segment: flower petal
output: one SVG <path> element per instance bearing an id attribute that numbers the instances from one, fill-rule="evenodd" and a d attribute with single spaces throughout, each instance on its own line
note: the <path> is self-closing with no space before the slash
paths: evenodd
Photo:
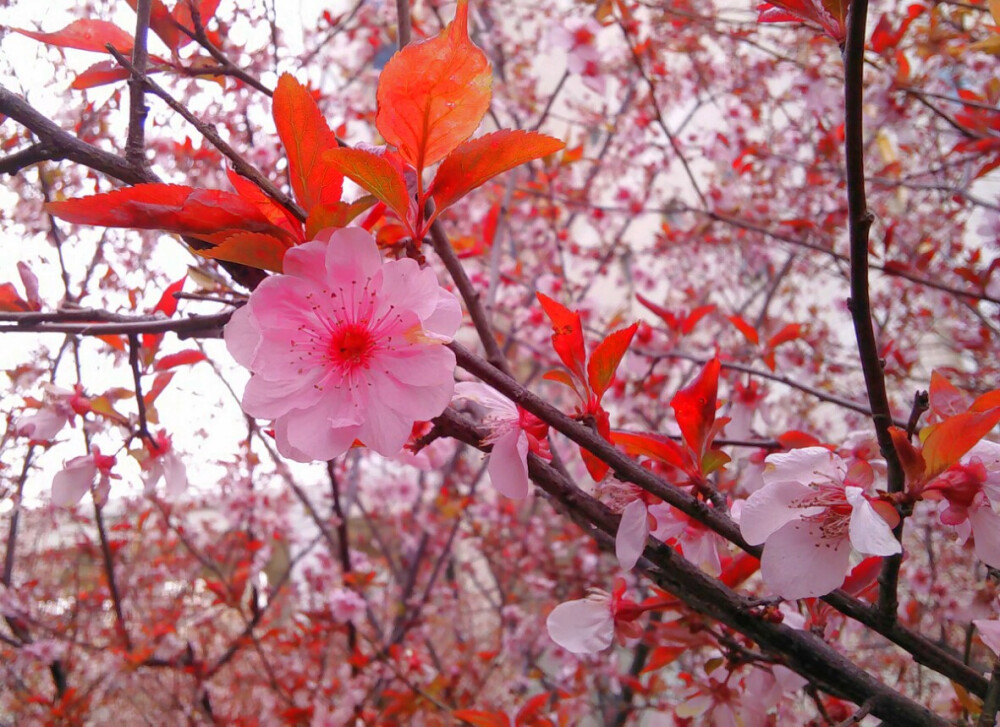
<path id="1" fill-rule="evenodd" d="M 871 505 L 860 488 L 849 486 L 844 489 L 847 500 L 852 507 L 849 526 L 849 536 L 852 547 L 862 554 L 883 556 L 897 554 L 902 552 L 901 546 L 893 534 L 888 524 Z"/>
<path id="2" fill-rule="evenodd" d="M 516 422 L 518 418 L 518 411 L 514 402 L 489 385 L 479 382 L 460 382 L 455 385 L 455 399 L 464 399 L 478 403 L 487 409 L 490 416 L 506 421 Z"/>
<path id="3" fill-rule="evenodd" d="M 326 268 L 328 276 L 340 279 L 355 277 L 359 280 L 370 278 L 382 267 L 382 259 L 377 247 L 375 240 L 369 232 L 359 227 L 349 227 L 334 231 L 329 237 L 329 241 L 326 246 Z"/>
<path id="4" fill-rule="evenodd" d="M 772 454 L 765 459 L 765 466 L 762 474 L 765 484 L 790 481 L 807 484 L 820 480 L 843 481 L 843 476 L 846 471 L 846 467 L 842 459 L 824 447 L 806 447 L 794 449 L 788 452 Z"/>
<path id="5" fill-rule="evenodd" d="M 997 655 L 1000 656 L 1000 620 L 972 620 L 984 644 Z"/>
<path id="6" fill-rule="evenodd" d="M 628 572 L 634 568 L 645 547 L 649 532 L 647 507 L 641 499 L 637 499 L 627 505 L 622 512 L 615 543 L 616 547 L 616 556 L 622 569 Z"/>
<path id="7" fill-rule="evenodd" d="M 607 648 L 612 644 L 614 636 L 614 626 L 612 614 L 608 602 L 592 598 L 564 602 L 555 607 L 546 620 L 546 628 L 551 639 L 557 644 L 568 651 L 578 654 L 597 653 Z"/>
<path id="8" fill-rule="evenodd" d="M 230 353 L 237 362 L 246 368 L 251 368 L 253 358 L 261 339 L 259 329 L 248 305 L 245 305 L 233 312 L 229 321 L 224 328 L 224 339 Z"/>
<path id="9" fill-rule="evenodd" d="M 92 455 L 88 455 L 74 458 L 66 462 L 64 469 L 54 476 L 52 486 L 52 500 L 55 505 L 63 507 L 69 507 L 77 504 L 90 489 L 94 482 L 97 472 L 96 464 Z"/>
<path id="10" fill-rule="evenodd" d="M 761 571 L 765 584 L 776 593 L 786 599 L 792 599 L 822 596 L 839 587 L 845 579 L 849 563 L 850 545 L 847 538 L 833 540 L 825 538 L 819 525 L 813 522 L 797 521 L 786 524 L 767 539 L 761 559 Z"/>
<path id="11" fill-rule="evenodd" d="M 529 447 L 528 439 L 519 429 L 512 429 L 494 442 L 488 465 L 488 472 L 492 485 L 498 492 L 506 497 L 517 500 L 524 499 L 528 494 L 530 486 L 526 461 Z"/>
<path id="12" fill-rule="evenodd" d="M 749 544 L 756 545 L 763 543 L 775 532 L 785 524 L 822 511 L 819 507 L 796 508 L 791 506 L 794 501 L 812 493 L 812 488 L 798 482 L 784 480 L 769 483 L 752 494 L 743 505 L 740 514 L 740 531 Z"/>
<path id="13" fill-rule="evenodd" d="M 1000 518 L 987 503 L 979 507 L 972 508 L 969 513 L 969 520 L 972 527 L 974 539 L 974 547 L 976 555 L 981 561 L 994 568 L 1000 568 Z"/>

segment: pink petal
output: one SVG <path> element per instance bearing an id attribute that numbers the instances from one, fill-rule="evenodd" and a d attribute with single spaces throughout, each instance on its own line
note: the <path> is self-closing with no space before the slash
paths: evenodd
<path id="1" fill-rule="evenodd" d="M 376 365 L 382 366 L 395 379 L 404 384 L 415 386 L 438 386 L 451 385 L 454 379 L 455 357 L 453 352 L 441 345 L 432 345 L 410 346 L 402 351 L 387 353 L 379 356 Z"/>
<path id="2" fill-rule="evenodd" d="M 1000 518 L 988 504 L 973 508 L 969 511 L 969 517 L 974 537 L 974 547 L 976 555 L 981 561 L 994 568 L 1000 568 Z"/>
<path id="3" fill-rule="evenodd" d="M 491 416 L 500 420 L 516 422 L 518 418 L 518 411 L 514 402 L 490 386 L 480 382 L 460 382 L 455 385 L 455 397 L 475 402 L 485 407 Z"/>
<path id="4" fill-rule="evenodd" d="M 512 429 L 494 442 L 488 465 L 488 472 L 492 485 L 498 492 L 506 497 L 517 500 L 524 499 L 528 494 L 530 485 L 526 460 L 529 448 L 527 437 L 518 429 Z"/>
<path id="5" fill-rule="evenodd" d="M 861 554 L 885 556 L 902 552 L 901 546 L 893 534 L 887 522 L 881 517 L 864 496 L 860 488 L 849 486 L 845 488 L 846 497 L 852 508 L 849 526 L 849 536 L 851 545 Z"/>
<path id="6" fill-rule="evenodd" d="M 620 521 L 616 536 L 616 556 L 622 569 L 628 572 L 634 568 L 645 547 L 648 535 L 648 517 L 646 505 L 643 501 L 637 499 L 627 505 L 622 512 Z"/>
<path id="7" fill-rule="evenodd" d="M 414 259 L 406 259 L 387 261 L 382 267 L 381 290 L 379 305 L 375 315 L 379 317 L 385 315 L 389 307 L 412 310 L 422 322 L 435 311 L 440 288 L 437 278 L 432 268 L 421 269 Z"/>
<path id="8" fill-rule="evenodd" d="M 13 423 L 13 429 L 16 434 L 37 441 L 51 441 L 63 428 L 69 422 L 69 417 L 61 412 L 48 408 L 43 408 L 34 413 L 18 417 Z"/>
<path id="9" fill-rule="evenodd" d="M 311 279 L 320 287 L 325 286 L 325 264 L 327 243 L 317 240 L 296 246 L 287 251 L 283 259 L 283 274 L 297 277 Z"/>
<path id="10" fill-rule="evenodd" d="M 607 601 L 590 598 L 565 602 L 555 607 L 546 620 L 546 625 L 549 636 L 554 642 L 566 650 L 576 654 L 597 653 L 607 648 L 612 644 L 614 636 L 613 618 Z"/>
<path id="11" fill-rule="evenodd" d="M 300 461 L 327 460 L 335 458 L 349 449 L 360 432 L 360 423 L 344 423 L 351 418 L 343 416 L 344 412 L 321 404 L 307 409 L 290 411 L 276 422 L 276 439 L 283 454 Z M 281 426 L 280 434 L 277 426 L 280 421 Z M 333 415 L 337 417 L 336 424 L 332 419 Z M 306 455 L 305 460 L 300 456 Z"/>
<path id="12" fill-rule="evenodd" d="M 172 498 L 177 497 L 183 493 L 187 486 L 188 482 L 186 472 L 186 468 L 182 460 L 175 453 L 171 452 L 163 456 L 163 465 L 166 494 Z"/>
<path id="13" fill-rule="evenodd" d="M 260 332 L 252 315 L 249 306 L 246 305 L 234 311 L 224 330 L 224 339 L 230 353 L 237 362 L 246 368 L 251 368 L 254 355 L 261 338 Z"/>
<path id="14" fill-rule="evenodd" d="M 271 419 L 277 418 L 295 409 L 305 409 L 315 404 L 322 396 L 322 392 L 313 386 L 324 372 L 317 368 L 312 368 L 300 378 L 284 378 L 277 380 L 270 380 L 259 374 L 254 374 L 248 382 L 243 395 L 242 406 L 245 412 L 252 417 Z"/>
<path id="15" fill-rule="evenodd" d="M 794 481 L 780 481 L 769 483 L 752 494 L 743 505 L 740 514 L 740 531 L 749 544 L 756 545 L 763 543 L 775 532 L 787 523 L 821 512 L 822 508 L 818 507 L 796 508 L 790 505 L 797 499 L 812 493 L 812 488 Z"/>
<path id="16" fill-rule="evenodd" d="M 424 329 L 429 333 L 450 339 L 455 334 L 462 322 L 462 309 L 458 299 L 455 295 L 443 289 L 440 289 L 434 310 L 423 320 Z"/>
<path id="17" fill-rule="evenodd" d="M 328 278 L 343 279 L 352 275 L 360 281 L 372 277 L 382 266 L 382 259 L 374 239 L 370 233 L 360 227 L 350 227 L 334 231 L 329 237 L 329 241 L 326 247 L 326 267 Z"/>
<path id="18" fill-rule="evenodd" d="M 358 438 L 367 446 L 385 457 L 393 457 L 401 451 L 409 438 L 415 420 L 401 415 L 386 406 L 373 404 L 366 413 L 367 418 L 358 429 Z"/>
<path id="19" fill-rule="evenodd" d="M 390 409 L 404 418 L 410 418 L 411 422 L 431 419 L 441 414 L 452 400 L 454 388 L 453 374 L 446 369 L 448 376 L 439 384 L 428 386 L 413 386 L 398 381 L 395 377 L 376 370 L 370 371 L 370 404 L 369 415 L 381 408 Z"/>
<path id="20" fill-rule="evenodd" d="M 1000 621 L 996 620 L 974 620 L 972 621 L 979 633 L 980 637 L 985 645 L 994 652 L 994 654 L 1000 656 Z"/>
<path id="21" fill-rule="evenodd" d="M 784 598 L 791 599 L 822 596 L 839 587 L 845 579 L 849 564 L 850 546 L 848 539 L 831 540 L 824 538 L 818 523 L 795 521 L 787 524 L 770 536 L 765 545 L 761 561 L 761 571 L 765 584 L 773 591 Z"/>
<path id="22" fill-rule="evenodd" d="M 97 474 L 97 470 L 93 456 L 89 455 L 74 458 L 66 462 L 64 469 L 55 475 L 52 485 L 52 500 L 55 505 L 63 507 L 69 507 L 77 504 L 90 489 Z"/>

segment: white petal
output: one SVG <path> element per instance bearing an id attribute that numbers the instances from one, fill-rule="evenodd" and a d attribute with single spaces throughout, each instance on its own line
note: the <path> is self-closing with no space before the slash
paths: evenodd
<path id="1" fill-rule="evenodd" d="M 787 524 L 769 537 L 765 546 L 761 561 L 761 571 L 765 584 L 776 593 L 784 598 L 791 599 L 822 596 L 839 587 L 845 579 L 849 563 L 850 547 L 848 539 L 831 540 L 824 538 L 820 526 L 811 522 L 797 521 Z"/>
<path id="2" fill-rule="evenodd" d="M 1000 620 L 973 620 L 972 622 L 978 631 L 983 643 L 997 655 L 1000 656 Z"/>
<path id="3" fill-rule="evenodd" d="M 791 507 L 791 503 L 797 499 L 811 494 L 813 490 L 805 484 L 789 481 L 771 482 L 753 493 L 742 506 L 739 517 L 741 533 L 750 545 L 762 544 L 769 536 L 787 523 L 812 514 L 817 514 L 823 509 L 817 507 L 799 508 Z"/>
<path id="4" fill-rule="evenodd" d="M 849 534 L 851 545 L 861 554 L 885 556 L 901 553 L 901 546 L 894 536 L 888 524 L 871 505 L 860 488 L 850 486 L 845 488 L 845 495 L 852 508 L 849 526 Z"/>
<path id="5" fill-rule="evenodd" d="M 616 536 L 616 556 L 622 569 L 628 572 L 634 568 L 645 547 L 648 536 L 648 517 L 646 505 L 641 499 L 637 499 L 627 505 L 623 510 Z"/>
<path id="6" fill-rule="evenodd" d="M 765 466 L 762 474 L 765 484 L 790 481 L 805 484 L 827 480 L 842 481 L 847 468 L 840 458 L 824 447 L 806 447 L 792 450 L 788 452 L 772 454 L 765 459 Z"/>
<path id="7" fill-rule="evenodd" d="M 513 401 L 485 383 L 477 382 L 460 382 L 455 385 L 455 393 L 454 398 L 470 400 L 484 406 L 492 417 L 516 422 L 519 417 L 517 408 Z"/>
<path id="8" fill-rule="evenodd" d="M 552 640 L 567 651 L 578 654 L 597 653 L 609 647 L 612 643 L 614 635 L 613 617 L 607 601 L 592 599 L 582 599 L 562 603 L 555 607 L 546 620 L 547 631 Z"/>

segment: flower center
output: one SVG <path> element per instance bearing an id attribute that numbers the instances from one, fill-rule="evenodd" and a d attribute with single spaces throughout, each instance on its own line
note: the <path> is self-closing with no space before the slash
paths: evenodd
<path id="1" fill-rule="evenodd" d="M 357 323 L 348 323 L 340 326 L 333 332 L 328 351 L 328 355 L 333 363 L 347 369 L 352 369 L 366 366 L 374 353 L 375 341 L 369 329 L 364 325 Z"/>

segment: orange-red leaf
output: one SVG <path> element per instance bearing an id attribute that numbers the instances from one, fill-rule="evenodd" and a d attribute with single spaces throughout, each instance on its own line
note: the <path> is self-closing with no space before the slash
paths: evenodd
<path id="1" fill-rule="evenodd" d="M 193 30 L 195 25 L 192 17 L 191 6 L 197 6 L 199 17 L 204 28 L 214 16 L 221 0 L 178 0 L 173 10 L 172 15 L 174 22 L 178 25 Z M 182 47 L 191 40 L 187 35 L 182 33 L 182 38 L 178 46 Z"/>
<path id="2" fill-rule="evenodd" d="M 949 418 L 938 424 L 931 427 L 923 445 L 922 453 L 926 466 L 925 476 L 929 480 L 956 463 L 1000 421 L 1000 407 L 981 412 L 966 412 Z"/>
<path id="3" fill-rule="evenodd" d="M 285 73 L 280 77 L 274 93 L 272 112 L 279 136 L 287 153 L 289 178 L 294 195 L 304 209 L 308 212 L 317 204 L 333 204 L 341 199 L 343 174 L 326 159 L 324 152 L 337 148 L 337 141 L 310 92 L 289 74 Z"/>
<path id="4" fill-rule="evenodd" d="M 758 331 L 739 315 L 731 315 L 726 318 L 742 333 L 749 343 L 756 345 L 759 343 Z"/>
<path id="5" fill-rule="evenodd" d="M 586 357 L 582 325 L 579 313 L 571 311 L 556 301 L 541 293 L 536 293 L 537 297 L 552 324 L 553 333 L 551 338 L 554 349 L 568 369 L 578 378 L 581 383 L 586 383 L 585 365 Z"/>
<path id="6" fill-rule="evenodd" d="M 411 201 L 403 175 L 387 159 L 368 151 L 350 148 L 338 148 L 325 152 L 325 159 L 343 174 L 383 202 L 398 215 L 401 220 L 409 225 Z"/>
<path id="7" fill-rule="evenodd" d="M 121 66 L 115 61 L 102 61 L 91 66 L 76 76 L 70 86 L 73 90 L 83 90 L 127 79 L 131 75 L 129 71 Z"/>
<path id="8" fill-rule="evenodd" d="M 715 310 L 716 305 L 704 305 L 693 310 L 685 319 L 681 327 L 682 334 L 689 335 L 694 329 L 699 321 L 707 314 Z"/>
<path id="9" fill-rule="evenodd" d="M 233 233 L 214 246 L 203 250 L 195 250 L 197 254 L 208 258 L 227 261 L 281 273 L 284 254 L 290 246 L 282 239 L 269 234 L 239 231 Z"/>
<path id="10" fill-rule="evenodd" d="M 191 349 L 164 356 L 156 360 L 154 367 L 155 371 L 164 371 L 178 366 L 193 364 L 207 359 L 206 355 L 202 352 L 196 349 Z"/>
<path id="11" fill-rule="evenodd" d="M 175 314 L 178 304 L 177 293 L 181 292 L 187 276 L 184 276 L 167 287 L 153 310 L 154 313 L 161 312 L 170 318 Z"/>
<path id="12" fill-rule="evenodd" d="M 932 411 L 942 417 L 946 417 L 962 413 L 968 409 L 968 396 L 944 377 L 936 368 L 931 375 L 929 390 L 929 405 Z"/>
<path id="13" fill-rule="evenodd" d="M 718 380 L 720 369 L 720 362 L 718 358 L 714 358 L 706 364 L 694 381 L 687 387 L 678 391 L 671 401 L 671 406 L 685 442 L 697 458 L 699 465 L 715 420 Z"/>
<path id="14" fill-rule="evenodd" d="M 183 40 L 191 41 L 187 35 L 182 33 L 175 22 L 171 13 L 162 0 L 152 0 L 150 11 L 149 27 L 172 51 L 183 45 Z M 137 11 L 137 0 L 126 0 L 127 4 L 131 7 L 133 11 Z M 178 7 L 186 4 L 185 0 L 179 0 Z"/>
<path id="15" fill-rule="evenodd" d="M 253 182 L 241 176 L 233 169 L 227 167 L 227 175 L 232 185 L 240 196 L 254 204 L 269 221 L 276 226 L 281 228 L 293 236 L 297 242 L 303 242 L 307 239 L 303 235 L 301 224 L 289 210 L 269 196 Z"/>
<path id="16" fill-rule="evenodd" d="M 481 710 L 462 709 L 451 712 L 453 717 L 466 723 L 474 725 L 477 727 L 510 727 L 510 720 L 503 712 L 489 712 Z"/>
<path id="17" fill-rule="evenodd" d="M 614 378 L 617 369 L 638 327 L 637 322 L 627 328 L 616 331 L 610 334 L 593 350 L 587 366 L 588 376 L 591 389 L 599 401 L 610 386 Z"/>
<path id="18" fill-rule="evenodd" d="M 802 333 L 802 325 L 797 323 L 792 323 L 785 326 L 777 333 L 767 340 L 767 348 L 773 349 L 782 344 L 796 339 L 800 337 Z"/>
<path id="19" fill-rule="evenodd" d="M 7 312 L 28 312 L 32 310 L 30 304 L 22 299 L 14 285 L 8 282 L 0 285 L 0 311 Z"/>
<path id="20" fill-rule="evenodd" d="M 675 441 L 660 435 L 617 431 L 613 431 L 611 437 L 613 442 L 631 456 L 648 458 L 666 465 L 683 470 L 689 470 L 692 464 L 688 455 Z"/>
<path id="21" fill-rule="evenodd" d="M 12 28 L 16 32 L 44 43 L 55 46 L 96 52 L 107 53 L 106 45 L 111 44 L 120 52 L 126 54 L 132 50 L 133 40 L 131 35 L 114 24 L 107 21 L 92 19 L 79 19 L 71 23 L 61 30 L 48 33 Z"/>
<path id="22" fill-rule="evenodd" d="M 57 217 L 73 223 L 114 227 L 128 227 L 140 229 L 158 229 L 174 233 L 200 236 L 227 230 L 243 230 L 265 233 L 275 233 L 285 238 L 289 234 L 273 225 L 255 205 L 238 195 L 222 191 L 163 184 L 142 184 L 92 196 L 47 203 L 44 208 Z"/>
<path id="23" fill-rule="evenodd" d="M 432 189 L 437 211 L 442 210 L 490 179 L 521 164 L 554 153 L 565 146 L 563 141 L 539 133 L 505 129 L 485 135 L 460 145 L 443 161 L 436 174 Z"/>
<path id="24" fill-rule="evenodd" d="M 329 205 L 325 204 L 316 205 L 310 211 L 306 223 L 306 237 L 313 240 L 317 233 L 326 228 L 341 228 L 345 227 L 358 216 L 376 204 L 377 200 L 373 195 L 366 195 L 352 203 L 348 203 L 339 201 Z"/>
<path id="25" fill-rule="evenodd" d="M 926 465 L 921 453 L 911 443 L 904 429 L 893 426 L 889 430 L 897 455 L 906 477 L 907 484 L 911 487 L 915 487 L 923 483 Z"/>
<path id="26" fill-rule="evenodd" d="M 378 84 L 376 126 L 388 143 L 394 145 L 406 161 L 420 171 L 445 157 L 475 131 L 489 107 L 492 77 L 490 65 L 484 53 L 468 39 L 468 0 L 459 0 L 454 21 L 435 38 L 408 45 L 393 56 L 382 71 Z"/>

